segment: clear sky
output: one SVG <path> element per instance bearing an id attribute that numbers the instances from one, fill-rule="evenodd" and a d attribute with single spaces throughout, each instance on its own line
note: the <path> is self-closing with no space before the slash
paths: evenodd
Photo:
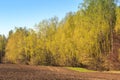
<path id="1" fill-rule="evenodd" d="M 33 28 L 35 24 L 39 23 L 40 21 L 44 19 L 48 19 L 55 16 L 58 16 L 59 19 L 62 19 L 66 14 L 67 13 L 71 11 L 74 12 L 78 10 L 78 5 L 83 1 L 81 0 L 0 0 L 0 34 L 4 34 L 7 35 L 9 31 L 15 27 L 24 27 L 26 26 L 28 28 Z"/>

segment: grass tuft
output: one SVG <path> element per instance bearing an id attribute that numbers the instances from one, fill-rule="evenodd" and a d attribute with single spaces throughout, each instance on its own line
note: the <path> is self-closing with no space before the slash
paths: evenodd
<path id="1" fill-rule="evenodd" d="M 84 68 L 72 67 L 65 67 L 68 69 L 81 72 L 94 72 L 96 71 L 86 69 Z"/>

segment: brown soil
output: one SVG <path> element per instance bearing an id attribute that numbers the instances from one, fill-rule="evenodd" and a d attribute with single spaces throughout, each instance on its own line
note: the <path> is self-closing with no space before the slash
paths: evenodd
<path id="1" fill-rule="evenodd" d="M 120 79 L 120 74 L 118 73 L 109 73 L 99 72 L 83 73 L 75 71 L 69 70 L 65 68 L 59 67 L 54 67 L 46 66 L 48 67 L 42 66 L 31 66 L 23 65 L 7 64 L 0 64 L 0 80 L 120 80 L 119 77 Z"/>

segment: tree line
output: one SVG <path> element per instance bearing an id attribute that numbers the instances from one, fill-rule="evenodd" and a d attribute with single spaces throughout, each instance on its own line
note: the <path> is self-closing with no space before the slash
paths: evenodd
<path id="1" fill-rule="evenodd" d="M 98 70 L 110 70 L 115 69 L 120 70 L 119 66 L 120 64 L 116 64 L 118 65 L 114 67 L 112 66 L 114 65 L 109 58 L 113 56 L 110 55 L 113 54 L 113 37 L 114 33 L 119 34 L 120 34 L 120 8 L 115 1 L 116 0 L 84 0 L 84 2 L 78 7 L 80 7 L 78 11 L 76 12 L 69 12 L 60 22 L 57 17 L 49 18 L 51 19 L 41 21 L 40 23 L 35 25 L 35 29 L 17 28 L 14 29 L 16 30 L 10 30 L 8 38 L 4 38 L 6 37 L 2 35 L 0 35 L 0 61 L 3 61 L 11 63 L 27 64 L 34 65 L 41 65 L 62 66 L 84 67 L 91 69 Z M 116 63 L 120 63 L 120 55 L 118 52 L 117 57 L 117 62 L 113 62 Z"/>

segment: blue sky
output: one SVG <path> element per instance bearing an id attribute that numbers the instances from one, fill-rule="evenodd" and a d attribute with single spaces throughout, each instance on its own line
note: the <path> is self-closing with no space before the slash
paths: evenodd
<path id="1" fill-rule="evenodd" d="M 14 29 L 15 25 L 17 27 L 24 27 L 26 26 L 28 28 L 33 28 L 35 24 L 39 23 L 40 21 L 44 19 L 48 19 L 52 17 L 57 16 L 58 16 L 60 20 L 61 19 L 66 15 L 66 13 L 71 11 L 74 12 L 78 10 L 78 5 L 83 1 L 81 0 L 0 0 L 0 34 L 4 34 L 7 35 L 10 30 L 13 29 Z"/>

